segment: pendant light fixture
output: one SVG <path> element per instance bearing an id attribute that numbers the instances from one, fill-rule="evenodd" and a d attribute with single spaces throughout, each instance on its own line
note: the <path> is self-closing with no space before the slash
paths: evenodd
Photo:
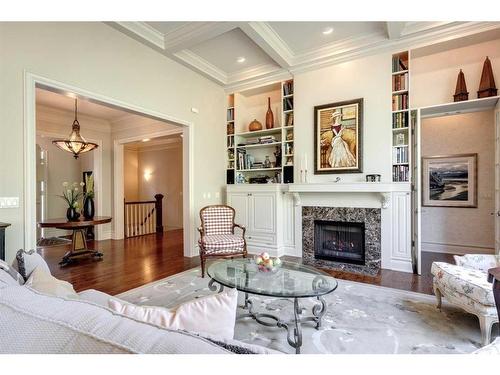
<path id="1" fill-rule="evenodd" d="M 80 125 L 77 119 L 77 100 L 75 97 L 75 119 L 72 125 L 72 131 L 68 139 L 60 140 L 55 140 L 51 142 L 62 150 L 72 153 L 76 160 L 80 154 L 88 152 L 98 147 L 98 145 L 94 143 L 86 141 L 80 134 Z"/>

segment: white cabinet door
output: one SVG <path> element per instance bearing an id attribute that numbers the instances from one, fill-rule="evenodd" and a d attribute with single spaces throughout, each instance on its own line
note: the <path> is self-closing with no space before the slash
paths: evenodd
<path id="1" fill-rule="evenodd" d="M 228 205 L 235 209 L 235 223 L 244 226 L 248 229 L 249 219 L 248 221 L 249 215 L 249 193 L 229 193 L 228 196 Z"/>
<path id="2" fill-rule="evenodd" d="M 261 233 L 276 234 L 276 196 L 272 193 L 252 193 L 250 196 L 250 201 L 249 230 L 253 233 Z"/>
<path id="3" fill-rule="evenodd" d="M 411 260 L 411 210 L 410 193 L 401 193 L 393 193 L 392 215 L 392 231 L 393 233 L 392 259 L 401 260 Z"/>

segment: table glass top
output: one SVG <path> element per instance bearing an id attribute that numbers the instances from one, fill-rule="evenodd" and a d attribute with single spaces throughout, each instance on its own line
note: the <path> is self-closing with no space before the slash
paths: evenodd
<path id="1" fill-rule="evenodd" d="M 337 281 L 332 277 L 327 274 L 312 267 L 293 262 L 283 261 L 281 267 L 275 272 L 263 272 L 258 270 L 252 259 L 237 259 L 216 261 L 210 265 L 207 272 L 210 277 L 222 285 L 253 294 L 257 294 L 275 297 L 313 297 L 328 294 L 337 288 Z"/>

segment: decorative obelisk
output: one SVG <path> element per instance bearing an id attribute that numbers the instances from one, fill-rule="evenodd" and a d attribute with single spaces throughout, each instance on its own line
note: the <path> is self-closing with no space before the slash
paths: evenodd
<path id="1" fill-rule="evenodd" d="M 478 98 L 483 98 L 497 95 L 497 88 L 496 88 L 492 69 L 491 62 L 487 56 L 483 66 L 483 67 L 478 94 Z"/>
<path id="2" fill-rule="evenodd" d="M 457 81 L 455 93 L 453 96 L 454 98 L 454 102 L 464 101 L 468 100 L 468 96 L 469 92 L 467 90 L 465 79 L 465 77 L 463 72 L 460 68 L 460 71 L 457 78 Z"/>

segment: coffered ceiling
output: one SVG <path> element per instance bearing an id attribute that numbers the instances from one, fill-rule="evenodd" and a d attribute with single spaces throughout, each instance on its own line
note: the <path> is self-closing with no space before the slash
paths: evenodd
<path id="1" fill-rule="evenodd" d="M 111 26 L 224 86 L 228 92 L 286 78 L 294 73 L 331 65 L 367 55 L 381 52 L 426 46 L 493 30 L 500 29 L 500 23 L 496 22 L 335 22 L 112 22 Z"/>

